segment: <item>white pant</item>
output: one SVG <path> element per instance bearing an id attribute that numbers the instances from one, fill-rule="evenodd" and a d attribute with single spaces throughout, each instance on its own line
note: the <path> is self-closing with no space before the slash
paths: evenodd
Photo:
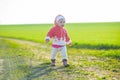
<path id="1" fill-rule="evenodd" d="M 56 57 L 57 52 L 60 51 L 62 56 L 62 59 L 67 59 L 67 50 L 66 46 L 65 46 L 58 48 L 53 48 L 55 47 L 52 48 L 51 59 L 55 59 Z"/>

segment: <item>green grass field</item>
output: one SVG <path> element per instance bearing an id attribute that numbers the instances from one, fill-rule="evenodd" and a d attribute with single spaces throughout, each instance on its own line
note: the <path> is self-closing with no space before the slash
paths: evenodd
<path id="1" fill-rule="evenodd" d="M 119 47 L 120 41 L 120 34 L 119 36 L 120 32 L 120 22 L 116 22 L 118 23 L 87 23 L 89 24 L 84 23 L 68 24 L 67 23 L 66 27 L 71 38 L 73 42 L 73 43 L 77 43 L 76 42 L 80 44 L 90 44 L 94 45 L 99 44 L 105 44 L 118 45 Z M 12 25 L 4 26 L 0 25 L 0 36 L 10 37 L 23 39 L 36 41 L 40 42 L 44 42 L 44 40 L 48 30 L 54 25 L 51 24 L 39 24 L 35 25 Z"/>
<path id="2" fill-rule="evenodd" d="M 82 23 L 66 24 L 66 27 L 71 38 L 73 43 L 72 47 L 67 46 L 68 50 L 68 55 L 70 66 L 71 67 L 64 68 L 61 61 L 61 56 L 59 53 L 57 56 L 57 65 L 56 67 L 52 67 L 48 64 L 50 64 L 50 56 L 51 48 L 50 44 L 46 44 L 45 41 L 44 41 L 48 30 L 54 25 L 50 24 L 42 24 L 22 25 L 0 25 L 0 80 L 119 80 L 120 78 L 120 48 L 120 22 L 115 22 L 111 23 Z"/>

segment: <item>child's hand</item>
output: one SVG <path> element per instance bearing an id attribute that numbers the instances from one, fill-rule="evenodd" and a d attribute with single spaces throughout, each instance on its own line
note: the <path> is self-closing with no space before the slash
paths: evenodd
<path id="1" fill-rule="evenodd" d="M 51 40 L 48 39 L 46 39 L 46 43 L 47 43 Z"/>
<path id="2" fill-rule="evenodd" d="M 72 46 L 72 43 L 69 43 L 69 46 Z"/>

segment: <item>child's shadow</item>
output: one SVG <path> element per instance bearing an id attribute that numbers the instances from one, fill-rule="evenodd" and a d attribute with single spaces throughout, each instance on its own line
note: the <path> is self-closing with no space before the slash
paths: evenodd
<path id="1" fill-rule="evenodd" d="M 37 78 L 39 78 L 50 73 L 51 72 L 57 69 L 61 69 L 65 67 L 62 66 L 57 68 L 50 66 L 50 63 L 43 63 L 41 64 L 36 67 L 31 68 L 31 72 L 25 76 L 22 80 L 31 80 Z"/>

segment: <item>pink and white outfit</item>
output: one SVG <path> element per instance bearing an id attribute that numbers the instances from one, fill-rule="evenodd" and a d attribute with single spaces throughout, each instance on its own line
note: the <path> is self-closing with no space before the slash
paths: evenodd
<path id="1" fill-rule="evenodd" d="M 67 59 L 67 54 L 66 43 L 69 44 L 71 43 L 71 41 L 65 28 L 63 27 L 58 26 L 58 24 L 57 24 L 59 20 L 60 19 L 64 19 L 65 21 L 65 19 L 62 15 L 58 15 L 55 19 L 54 23 L 54 27 L 51 28 L 48 33 L 46 39 L 49 40 L 52 38 L 53 39 L 52 46 L 52 54 L 51 59 L 55 59 L 57 52 L 60 51 L 62 56 L 62 59 Z"/>

